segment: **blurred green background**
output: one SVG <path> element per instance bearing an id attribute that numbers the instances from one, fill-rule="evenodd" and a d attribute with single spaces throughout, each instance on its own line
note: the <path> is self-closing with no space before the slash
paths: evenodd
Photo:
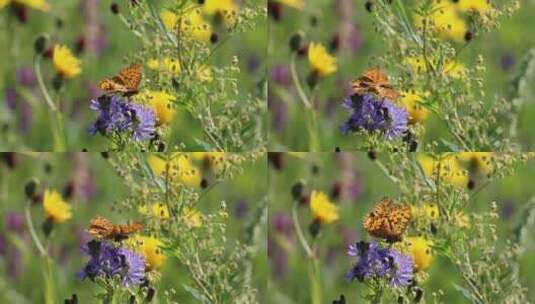
<path id="1" fill-rule="evenodd" d="M 335 147 L 348 150 L 354 150 L 358 137 L 340 134 L 340 126 L 349 116 L 349 112 L 342 107 L 343 98 L 350 95 L 350 81 L 355 79 L 374 62 L 372 57 L 386 54 L 385 43 L 374 29 L 373 18 L 365 9 L 365 1 L 341 0 L 337 1 L 325 0 L 305 1 L 304 10 L 300 11 L 270 0 L 272 13 L 269 19 L 268 62 L 270 78 L 269 96 L 270 122 L 269 151 L 308 151 L 308 137 L 302 103 L 297 96 L 288 72 L 291 52 L 288 43 L 292 35 L 298 32 L 304 33 L 304 43 L 313 41 L 322 43 L 338 59 L 338 72 L 323 79 L 314 91 L 313 95 L 318 113 L 319 136 L 321 140 L 321 151 L 334 151 Z M 493 102 L 495 97 L 505 97 L 506 102 L 511 100 L 510 95 L 511 78 L 515 75 L 522 59 L 530 49 L 535 48 L 535 33 L 529 29 L 535 26 L 535 2 L 528 0 L 521 0 L 521 9 L 515 12 L 512 17 L 504 17 L 501 21 L 501 26 L 496 32 L 479 34 L 463 52 L 459 59 L 468 67 L 473 67 L 477 54 L 482 54 L 486 64 L 484 87 L 488 103 Z M 535 100 L 527 100 L 520 114 L 520 127 L 518 138 L 524 151 L 530 151 L 535 143 L 535 135 L 531 123 L 535 116 Z M 444 125 L 432 114 L 426 123 L 425 143 L 447 134 Z M 310 71 L 306 55 L 298 57 L 297 69 L 306 92 L 310 92 L 306 85 L 306 77 Z M 415 1 L 403 1 L 409 8 Z M 338 50 L 332 51 L 332 45 L 338 45 Z M 457 49 L 463 45 L 455 42 Z"/>
<path id="2" fill-rule="evenodd" d="M 104 216 L 117 223 L 124 223 L 128 220 L 139 218 L 138 213 L 126 214 L 111 211 L 113 204 L 128 197 L 129 190 L 108 162 L 98 153 L 39 153 L 13 154 L 0 154 L 0 239 L 0 303 L 44 303 L 44 282 L 42 274 L 42 261 L 35 246 L 31 240 L 23 215 L 25 206 L 24 189 L 26 183 L 34 177 L 40 182 L 39 193 L 48 188 L 58 190 L 72 206 L 73 216 L 69 221 L 55 226 L 51 241 L 51 255 L 55 265 L 54 276 L 56 282 L 58 299 L 63 300 L 76 293 L 81 303 L 97 303 L 93 296 L 97 290 L 97 285 L 88 280 L 82 281 L 77 280 L 75 274 L 83 267 L 89 258 L 79 250 L 81 246 L 89 240 L 85 231 L 91 218 L 98 214 Z M 267 192 L 267 170 L 265 158 L 261 158 L 253 163 L 246 163 L 243 168 L 243 173 L 239 174 L 232 180 L 224 181 L 204 190 L 197 188 L 202 197 L 198 203 L 197 208 L 206 214 L 219 210 L 221 201 L 226 201 L 229 214 L 228 241 L 227 245 L 231 247 L 235 240 L 245 241 L 247 228 L 253 220 Z M 162 269 L 162 276 L 157 286 L 159 300 L 152 303 L 163 303 L 163 292 L 173 287 L 177 293 L 175 298 L 180 303 L 193 303 L 189 294 L 183 289 L 182 284 L 190 282 L 186 268 L 181 267 L 175 258 L 169 257 Z M 258 290 L 259 299 L 266 297 L 265 284 L 267 277 L 265 246 L 261 245 L 253 263 L 253 284 Z M 35 202 L 31 208 L 34 224 L 42 240 L 41 225 L 46 217 L 41 202 Z M 6 165 L 13 156 L 15 160 L 13 168 Z M 71 192 L 70 197 L 65 197 L 66 190 Z M 261 233 L 267 233 L 262 228 Z"/>
<path id="3" fill-rule="evenodd" d="M 324 191 L 339 207 L 340 219 L 332 224 L 323 225 L 316 241 L 321 270 L 321 283 L 324 303 L 329 303 L 344 294 L 348 304 L 362 303 L 365 292 L 365 285 L 356 281 L 348 282 L 344 276 L 357 260 L 346 255 L 348 245 L 357 241 L 371 239 L 362 226 L 363 217 L 371 210 L 376 202 L 385 196 L 395 197 L 399 195 L 398 190 L 375 163 L 369 159 L 366 153 L 343 153 L 332 153 L 280 154 L 275 157 L 270 153 L 269 187 L 270 219 L 268 238 L 269 266 L 269 285 L 270 303 L 282 304 L 301 303 L 310 303 L 312 295 L 309 283 L 308 259 L 296 236 L 291 217 L 291 210 L 294 203 L 291 192 L 292 186 L 300 180 L 305 184 L 304 197 L 308 198 L 312 190 Z M 531 160 L 525 166 L 519 167 L 515 175 L 499 180 L 493 181 L 474 197 L 474 203 L 468 207 L 467 213 L 473 211 L 488 211 L 490 201 L 496 201 L 499 207 L 498 234 L 500 238 L 497 244 L 498 249 L 504 245 L 506 239 L 513 237 L 513 230 L 522 216 L 527 203 L 535 196 L 532 182 L 535 177 L 535 161 Z M 444 258 L 436 256 L 428 270 L 429 278 L 423 285 L 426 299 L 430 301 L 432 292 L 442 288 L 445 294 L 442 300 L 446 303 L 467 303 L 463 295 L 454 289 L 453 283 L 458 283 L 460 278 L 454 267 Z M 531 233 L 528 247 L 521 259 L 520 276 L 523 285 L 528 288 L 530 301 L 535 300 L 535 275 L 532 270 L 535 265 L 535 239 Z M 312 219 L 308 201 L 303 201 L 300 205 L 298 214 L 305 237 L 310 241 L 308 229 Z"/>
<path id="4" fill-rule="evenodd" d="M 98 96 L 96 86 L 100 80 L 114 75 L 130 63 L 125 58 L 140 50 L 141 44 L 138 39 L 110 9 L 111 4 L 116 2 L 119 6 L 119 11 L 128 15 L 128 1 L 94 0 L 50 0 L 51 9 L 48 13 L 25 7 L 26 22 L 22 23 L 17 19 L 18 14 L 9 5 L 0 10 L 0 57 L 4 58 L 0 64 L 0 127 L 0 151 L 16 151 L 27 150 L 52 151 L 52 140 L 48 110 L 34 79 L 31 85 L 21 83 L 21 73 L 29 78 L 33 74 L 34 42 L 39 35 L 46 34 L 50 36 L 50 43 L 65 44 L 74 51 L 83 39 L 84 50 L 77 55 L 82 61 L 82 73 L 75 78 L 66 81 L 61 97 L 62 110 L 66 119 L 65 123 L 67 151 L 80 151 L 84 149 L 99 151 L 107 149 L 108 143 L 102 136 L 91 137 L 86 130 L 96 119 L 97 113 L 89 109 L 89 103 L 92 97 Z M 233 55 L 238 57 L 241 71 L 239 77 L 241 100 L 246 101 L 248 95 L 263 96 L 259 83 L 265 79 L 266 64 L 265 60 L 265 44 L 267 32 L 266 18 L 261 14 L 255 20 L 256 26 L 252 31 L 237 34 L 225 41 L 208 62 L 217 68 L 231 64 Z M 189 151 L 205 150 L 193 139 L 202 137 L 202 129 L 198 122 L 184 109 L 179 108 L 172 125 L 173 133 L 170 139 L 170 144 L 186 143 Z M 52 79 L 55 72 L 50 58 L 42 62 L 43 77 L 48 89 L 52 92 Z M 160 0 L 153 3 L 159 8 L 165 7 L 166 1 Z M 247 1 L 254 4 L 263 3 L 262 0 Z M 14 105 L 8 106 L 9 101 Z M 240 5 L 241 1 L 234 1 Z"/>

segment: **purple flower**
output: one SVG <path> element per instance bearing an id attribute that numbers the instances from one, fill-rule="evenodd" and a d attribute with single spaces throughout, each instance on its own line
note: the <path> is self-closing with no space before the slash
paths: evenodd
<path id="1" fill-rule="evenodd" d="M 137 141 L 141 141 L 149 139 L 153 137 L 155 130 L 156 119 L 154 111 L 142 105 L 138 104 L 128 104 L 134 112 L 135 116 L 133 119 L 133 138 Z"/>
<path id="2" fill-rule="evenodd" d="M 350 98 L 346 98 L 342 104 L 345 108 L 353 111 L 349 119 L 341 126 L 341 131 L 345 134 L 356 131 L 363 130 L 370 132 L 379 131 L 383 132 L 387 140 L 392 140 L 402 136 L 408 129 L 408 112 L 403 108 L 397 106 L 385 99 L 378 101 L 374 95 L 363 95 L 353 94 Z"/>
<path id="3" fill-rule="evenodd" d="M 140 255 L 129 250 L 123 247 L 118 249 L 118 255 L 123 258 L 124 264 L 122 270 L 122 282 L 124 286 L 129 287 L 133 285 L 138 285 L 142 283 L 144 279 L 145 273 L 145 263 L 144 258 Z"/>
<path id="4" fill-rule="evenodd" d="M 93 280 L 97 277 L 111 278 L 117 276 L 121 279 L 123 286 L 128 287 L 141 284 L 143 282 L 145 271 L 145 263 L 143 257 L 123 247 L 116 247 L 108 242 L 92 241 L 88 242 L 86 246 L 82 247 L 82 251 L 91 257 L 86 265 L 76 276 L 82 280 L 86 278 Z"/>
<path id="5" fill-rule="evenodd" d="M 30 67 L 23 67 L 18 70 L 16 74 L 17 80 L 19 83 L 30 88 L 35 86 L 37 81 L 36 80 L 36 76 L 32 68 Z"/>
<path id="6" fill-rule="evenodd" d="M 358 257 L 358 261 L 351 270 L 346 273 L 346 278 L 350 280 L 357 279 L 361 281 L 373 278 L 383 278 L 387 279 L 392 287 L 397 287 L 406 286 L 410 284 L 413 277 L 413 264 L 411 258 L 391 248 L 382 248 L 375 242 L 367 243 L 362 241 L 349 246 L 347 254 L 353 257 Z"/>
<path id="7" fill-rule="evenodd" d="M 413 275 L 413 264 L 412 259 L 408 256 L 401 253 L 393 249 L 386 249 L 389 260 L 390 265 L 389 272 L 390 282 L 391 286 L 396 287 L 408 286 L 411 283 Z"/>
<path id="8" fill-rule="evenodd" d="M 12 231 L 16 232 L 21 233 L 26 229 L 26 225 L 24 217 L 22 213 L 8 212 L 7 212 L 4 219 L 6 227 L 6 229 Z"/>
<path id="9" fill-rule="evenodd" d="M 154 112 L 150 109 L 142 105 L 127 102 L 119 96 L 114 95 L 112 96 L 102 96 L 95 100 L 91 100 L 90 109 L 101 112 L 96 121 L 89 129 L 90 134 L 94 135 L 98 132 L 104 135 L 109 135 L 115 133 L 119 133 L 128 132 L 132 133 L 132 138 L 137 141 L 141 141 L 151 138 L 155 131 L 156 118 Z"/>
<path id="10" fill-rule="evenodd" d="M 399 107 L 386 100 L 385 99 L 382 103 L 383 108 L 386 109 L 387 116 L 385 120 L 385 129 L 384 127 L 385 136 L 388 140 L 392 140 L 396 138 L 401 137 L 408 129 L 408 113 L 406 109 L 402 107 Z"/>

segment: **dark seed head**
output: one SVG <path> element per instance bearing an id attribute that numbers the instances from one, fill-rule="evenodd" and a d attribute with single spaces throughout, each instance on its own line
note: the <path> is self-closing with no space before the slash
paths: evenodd
<path id="1" fill-rule="evenodd" d="M 119 5 L 116 3 L 112 3 L 110 7 L 112 13 L 115 14 L 119 14 Z"/>

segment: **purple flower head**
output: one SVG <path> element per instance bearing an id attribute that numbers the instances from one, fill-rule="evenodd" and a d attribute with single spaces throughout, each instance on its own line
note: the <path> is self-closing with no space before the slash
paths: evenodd
<path id="1" fill-rule="evenodd" d="M 404 108 L 396 106 L 391 102 L 385 99 L 378 101 L 374 95 L 363 95 L 353 94 L 350 98 L 346 98 L 342 104 L 345 108 L 353 111 L 349 119 L 342 125 L 341 130 L 344 134 L 361 130 L 372 132 L 377 131 L 382 131 L 388 141 L 402 136 L 408 129 L 408 112 Z"/>
<path id="2" fill-rule="evenodd" d="M 140 141 L 151 138 L 155 131 L 156 118 L 154 111 L 142 105 L 128 102 L 119 96 L 114 95 L 112 96 L 102 96 L 95 100 L 91 100 L 90 109 L 101 112 L 96 121 L 89 129 L 90 135 L 95 135 L 97 132 L 103 135 L 109 135 L 114 133 L 131 132 L 133 140 Z"/>
<path id="3" fill-rule="evenodd" d="M 35 86 L 37 82 L 36 80 L 36 76 L 31 67 L 23 67 L 18 70 L 16 74 L 17 80 L 19 83 L 30 88 Z"/>
<path id="4" fill-rule="evenodd" d="M 143 282 L 145 271 L 145 263 L 143 257 L 123 247 L 114 247 L 111 243 L 92 240 L 86 246 L 82 247 L 82 251 L 90 256 L 90 259 L 86 265 L 76 276 L 82 280 L 86 278 L 93 280 L 98 277 L 111 278 L 119 275 L 122 282 L 123 286 L 128 287 L 141 284 Z"/>
<path id="5" fill-rule="evenodd" d="M 138 104 L 129 104 L 129 105 L 135 114 L 133 118 L 133 138 L 137 141 L 141 141 L 149 139 L 153 137 L 155 130 L 156 119 L 154 111 L 142 105 Z"/>
<path id="6" fill-rule="evenodd" d="M 383 108 L 386 109 L 387 116 L 385 119 L 385 136 L 388 140 L 392 140 L 396 138 L 401 137 L 408 129 L 408 120 L 409 116 L 407 111 L 404 107 L 399 107 L 388 101 L 384 100 L 382 103 Z"/>
<path id="7" fill-rule="evenodd" d="M 122 282 L 124 286 L 128 287 L 141 284 L 143 282 L 145 274 L 145 263 L 144 258 L 140 255 L 129 250 L 123 247 L 118 249 L 118 254 L 121 258 L 122 262 L 124 262 L 122 269 Z"/>
<path id="8" fill-rule="evenodd" d="M 396 287 L 408 286 L 411 282 L 413 277 L 413 264 L 412 259 L 408 256 L 401 253 L 393 249 L 386 249 L 389 262 L 389 272 L 390 282 L 391 286 Z"/>
<path id="9" fill-rule="evenodd" d="M 353 257 L 358 257 L 358 261 L 351 270 L 346 273 L 346 278 L 350 280 L 357 279 L 361 281 L 373 278 L 383 278 L 387 279 L 392 287 L 397 287 L 406 286 L 410 284 L 413 277 L 413 264 L 411 258 L 391 248 L 382 248 L 375 242 L 367 243 L 362 241 L 349 246 L 347 254 Z"/>

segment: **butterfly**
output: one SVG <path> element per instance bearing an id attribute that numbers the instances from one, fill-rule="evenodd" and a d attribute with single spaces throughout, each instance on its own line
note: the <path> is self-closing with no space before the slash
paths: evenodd
<path id="1" fill-rule="evenodd" d="M 375 94 L 382 98 L 388 99 L 392 101 L 396 101 L 401 95 L 389 84 L 388 77 L 381 69 L 370 69 L 364 72 L 362 76 L 352 82 L 352 86 L 355 92 L 356 93 L 361 95 L 371 93 Z"/>
<path id="2" fill-rule="evenodd" d="M 407 205 L 394 203 L 390 198 L 385 197 L 377 203 L 372 212 L 365 216 L 363 223 L 365 230 L 371 235 L 375 237 L 384 238 L 389 241 L 397 241 L 401 240 L 401 236 L 406 230 L 411 219 L 411 208 Z"/>
<path id="3" fill-rule="evenodd" d="M 137 64 L 133 64 L 128 67 L 121 70 L 118 75 L 110 78 L 107 78 L 101 81 L 98 86 L 100 89 L 109 93 L 114 93 L 118 92 L 123 93 L 126 95 L 132 95 L 138 93 L 138 89 L 142 78 L 143 73 L 143 69 L 141 65 Z"/>
<path id="4" fill-rule="evenodd" d="M 118 225 L 113 224 L 111 221 L 100 216 L 97 216 L 91 220 L 89 228 L 87 231 L 89 233 L 95 238 L 100 239 L 114 239 L 118 241 L 125 239 L 131 234 L 141 230 L 143 228 L 143 224 L 137 223 Z"/>

